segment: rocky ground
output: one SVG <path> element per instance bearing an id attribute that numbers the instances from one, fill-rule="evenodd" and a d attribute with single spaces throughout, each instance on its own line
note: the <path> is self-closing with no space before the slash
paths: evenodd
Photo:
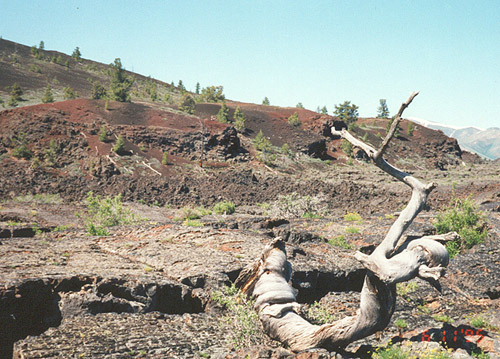
<path id="1" fill-rule="evenodd" d="M 488 176 L 498 176 L 496 168 L 485 169 L 480 181 L 467 170 L 458 168 L 456 174 L 435 178 L 440 185 L 431 199 L 431 208 L 420 215 L 408 231 L 408 236 L 433 233 L 432 221 L 440 204 L 449 196 L 450 182 L 455 182 L 456 193 L 472 192 L 488 215 L 490 231 L 486 242 L 451 260 L 441 294 L 424 282 L 415 280 L 399 288 L 398 305 L 391 324 L 383 333 L 352 344 L 343 353 L 329 353 L 319 350 L 295 354 L 266 338 L 250 308 L 232 309 L 221 297 L 242 268 L 259 255 L 264 245 L 277 234 L 287 239 L 287 251 L 294 270 L 292 281 L 305 314 L 312 320 L 335 320 L 355 313 L 364 270 L 352 257 L 354 249 L 369 251 L 382 237 L 397 215 L 397 208 L 390 206 L 384 210 L 380 188 L 391 189 L 389 198 L 405 200 L 408 193 L 397 183 L 382 184 L 380 175 L 380 186 L 359 197 L 358 203 L 347 206 L 362 212 L 362 220 L 353 223 L 344 219 L 345 210 L 334 205 L 320 218 L 307 219 L 290 217 L 278 209 L 273 201 L 261 206 L 240 205 L 233 215 L 206 215 L 194 226 L 178 220 L 184 213 L 180 209 L 133 204 L 127 205 L 142 220 L 135 225 L 112 227 L 109 236 L 89 236 L 85 232 L 81 218 L 74 215 L 75 210 L 85 213 L 85 205 L 66 204 L 56 196 L 21 197 L 3 203 L 0 212 L 2 223 L 0 253 L 1 273 L 0 282 L 2 357 L 29 358 L 83 358 L 246 357 L 299 357 L 304 358 L 367 357 L 390 340 L 406 350 L 428 352 L 441 350 L 443 338 L 455 358 L 468 357 L 479 348 L 489 353 L 491 358 L 499 355 L 500 291 L 499 189 Z M 344 167 L 336 172 L 339 178 L 355 178 L 360 188 L 367 182 L 365 167 L 353 168 Z M 344 234 L 345 243 L 328 242 Z M 359 233 L 348 233 L 350 227 L 356 227 Z M 362 207 L 375 206 L 370 210 Z"/>

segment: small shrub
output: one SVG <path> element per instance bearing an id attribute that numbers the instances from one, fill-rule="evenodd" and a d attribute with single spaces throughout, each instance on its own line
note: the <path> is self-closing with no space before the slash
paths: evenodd
<path id="1" fill-rule="evenodd" d="M 32 64 L 29 69 L 30 72 L 38 73 L 41 74 L 42 73 L 41 69 L 38 65 L 34 64 Z"/>
<path id="2" fill-rule="evenodd" d="M 476 316 L 470 319 L 470 325 L 477 328 L 486 328 L 488 323 L 487 322 L 482 316 Z"/>
<path id="3" fill-rule="evenodd" d="M 108 142 L 108 139 L 106 125 L 103 124 L 101 127 L 99 134 L 99 140 L 102 142 Z"/>
<path id="4" fill-rule="evenodd" d="M 360 214 L 356 212 L 349 212 L 344 215 L 344 220 L 350 222 L 362 222 L 362 218 Z"/>
<path id="5" fill-rule="evenodd" d="M 211 211 L 202 207 L 198 207 L 196 208 L 187 206 L 187 207 L 182 208 L 182 215 L 179 219 L 178 217 L 177 220 L 190 220 L 199 219 L 204 216 L 207 215 L 211 214 Z"/>
<path id="6" fill-rule="evenodd" d="M 190 114 L 194 114 L 195 110 L 195 103 L 194 99 L 189 93 L 185 92 L 181 97 L 178 109 L 183 112 Z"/>
<path id="7" fill-rule="evenodd" d="M 203 223 L 198 219 L 191 219 L 187 218 L 183 223 L 183 225 L 193 227 L 202 227 L 203 225 Z"/>
<path id="8" fill-rule="evenodd" d="M 50 103 L 54 102 L 54 98 L 52 92 L 51 86 L 49 85 L 47 85 L 45 92 L 41 100 L 42 102 L 46 104 L 46 103 Z"/>
<path id="9" fill-rule="evenodd" d="M 233 285 L 230 287 L 226 287 L 219 291 L 213 291 L 211 298 L 214 302 L 224 307 L 227 313 L 221 317 L 220 324 L 231 328 L 231 335 L 227 340 L 235 349 L 239 349 L 252 346 L 262 342 L 266 339 L 262 331 L 258 315 L 253 308 L 254 301 L 250 299 Z"/>
<path id="10" fill-rule="evenodd" d="M 168 165 L 168 153 L 166 152 L 164 152 L 162 156 L 162 161 L 160 162 L 164 165 Z"/>
<path id="11" fill-rule="evenodd" d="M 348 141 L 344 139 L 342 139 L 341 146 L 340 146 L 342 151 L 349 157 L 352 157 L 354 153 L 353 150 L 353 145 Z"/>
<path id="12" fill-rule="evenodd" d="M 74 91 L 74 89 L 68 86 L 64 88 L 64 99 L 73 99 L 77 98 L 78 95 L 76 91 Z"/>
<path id="13" fill-rule="evenodd" d="M 121 194 L 113 197 L 102 197 L 98 195 L 94 195 L 93 192 L 89 192 L 86 199 L 87 209 L 87 213 L 84 217 L 84 221 L 88 232 L 91 235 L 104 236 L 109 234 L 106 228 L 119 225 L 124 225 L 133 223 L 137 220 L 131 212 L 123 207 Z"/>
<path id="14" fill-rule="evenodd" d="M 279 195 L 278 198 L 274 203 L 273 208 L 274 215 L 280 217 L 292 217 L 296 218 L 303 217 L 307 212 L 307 216 L 316 215 L 323 217 L 327 214 L 327 207 L 326 202 L 327 198 L 323 193 L 315 196 L 302 196 L 294 192 L 288 195 Z"/>
<path id="15" fill-rule="evenodd" d="M 113 148 L 113 151 L 119 155 L 121 155 L 125 153 L 124 144 L 124 140 L 122 135 L 119 135 Z"/>
<path id="16" fill-rule="evenodd" d="M 296 111 L 295 113 L 291 115 L 288 119 L 288 123 L 294 127 L 300 127 L 302 123 L 301 122 L 298 116 L 298 114 Z"/>
<path id="17" fill-rule="evenodd" d="M 433 315 L 432 317 L 435 321 L 447 323 L 452 323 L 453 321 L 453 319 L 447 315 L 443 314 L 435 314 L 437 315 Z"/>
<path id="18" fill-rule="evenodd" d="M 281 149 L 281 153 L 286 156 L 288 157 L 292 157 L 292 152 L 289 145 L 286 143 L 282 145 Z"/>
<path id="19" fill-rule="evenodd" d="M 407 296 L 407 295 L 415 292 L 418 288 L 418 283 L 413 281 L 408 282 L 396 283 L 396 291 L 398 295 L 403 296 Z"/>
<path id="20" fill-rule="evenodd" d="M 106 94 L 106 90 L 105 87 L 98 82 L 94 82 L 93 84 L 92 82 L 91 98 L 94 99 L 101 99 L 105 98 Z"/>
<path id="21" fill-rule="evenodd" d="M 21 133 L 15 141 L 17 143 L 17 147 L 15 147 L 12 151 L 12 155 L 17 158 L 21 159 L 27 159 L 27 160 L 31 158 L 32 154 L 28 147 L 27 146 L 27 142 L 26 137 L 24 133 Z"/>
<path id="22" fill-rule="evenodd" d="M 394 323 L 395 326 L 401 329 L 404 329 L 408 327 L 408 325 L 406 321 L 403 319 L 399 318 L 395 320 Z"/>
<path id="23" fill-rule="evenodd" d="M 241 133 L 245 130 L 245 117 L 242 111 L 241 110 L 240 106 L 237 106 L 235 110 L 233 118 L 234 126 L 237 131 Z"/>
<path id="24" fill-rule="evenodd" d="M 345 232 L 346 230 L 346 233 L 352 234 L 356 234 L 360 232 L 360 229 L 358 227 L 354 226 L 348 226 L 350 227 L 346 227 Z"/>
<path id="25" fill-rule="evenodd" d="M 337 319 L 333 313 L 321 303 L 317 301 L 310 305 L 309 305 L 305 314 L 307 318 L 312 324 L 321 325 L 335 321 Z"/>
<path id="26" fill-rule="evenodd" d="M 487 228 L 485 215 L 479 210 L 477 206 L 470 198 L 460 199 L 453 197 L 449 206 L 442 209 L 433 223 L 439 234 L 442 234 L 454 231 L 458 233 L 460 238 L 454 241 L 448 242 L 446 246 L 451 258 L 466 249 L 469 249 L 475 245 L 483 242 L 487 234 Z"/>
<path id="27" fill-rule="evenodd" d="M 348 249 L 353 249 L 353 246 L 346 241 L 344 235 L 340 235 L 328 240 L 328 242 L 329 244 L 334 246 L 343 248 Z"/>
<path id="28" fill-rule="evenodd" d="M 225 101 L 224 100 L 219 111 L 217 114 L 217 118 L 218 122 L 223 123 L 229 123 L 229 109 L 227 106 Z"/>
<path id="29" fill-rule="evenodd" d="M 413 136 L 414 128 L 414 126 L 412 122 L 409 122 L 407 128 L 407 133 L 409 137 Z"/>
<path id="30" fill-rule="evenodd" d="M 213 212 L 220 215 L 224 214 L 226 215 L 231 214 L 235 212 L 235 207 L 236 207 L 234 203 L 229 201 L 222 201 L 224 202 L 219 202 L 215 204 L 213 208 Z"/>

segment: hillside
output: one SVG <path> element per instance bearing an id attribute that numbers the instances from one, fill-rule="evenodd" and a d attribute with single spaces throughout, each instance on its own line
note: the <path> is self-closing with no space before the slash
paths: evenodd
<path id="1" fill-rule="evenodd" d="M 486 129 L 481 129 L 474 127 L 457 128 L 440 124 L 415 120 L 417 122 L 429 128 L 442 131 L 444 134 L 457 140 L 462 149 L 479 155 L 484 158 L 492 160 L 500 158 L 500 128 L 494 127 Z"/>
<path id="2" fill-rule="evenodd" d="M 3 102 L 0 120 L 0 358 L 12 358 L 286 358 L 369 358 L 391 340 L 419 353 L 443 350 L 446 345 L 463 359 L 481 351 L 500 356 L 499 320 L 500 282 L 499 240 L 500 208 L 500 161 L 489 162 L 461 149 L 456 140 L 438 131 L 402 120 L 399 135 L 392 140 L 385 156 L 389 162 L 437 187 L 428 198 L 426 208 L 410 226 L 405 238 L 436 234 L 435 219 L 452 198 L 471 198 L 483 210 L 489 231 L 483 242 L 452 258 L 440 293 L 419 278 L 399 287 L 394 317 L 386 330 L 331 353 L 316 349 L 297 354 L 265 336 L 250 303 L 234 295 L 231 285 L 246 265 L 257 259 L 268 241 L 279 236 L 284 239 L 293 271 L 290 279 L 304 315 L 311 320 L 335 320 L 355 314 L 366 271 L 354 258 L 355 250 L 370 254 L 396 220 L 411 196 L 408 188 L 368 162 L 361 151 L 350 148 L 330 130 L 348 127 L 337 118 L 304 109 L 251 104 L 225 99 L 231 120 L 238 106 L 245 117 L 244 128 L 237 130 L 235 122 L 221 123 L 217 118 L 222 102 L 206 102 L 200 94 L 188 93 L 196 99 L 192 114 L 180 110 L 180 100 L 186 90 L 127 71 L 135 79 L 129 103 L 91 98 L 92 82 L 110 86 L 109 66 L 84 59 L 78 61 L 54 51 L 41 51 L 43 59 L 35 58 L 29 47 L 0 39 L 0 97 Z M 350 132 L 377 147 L 386 133 L 388 119 L 360 118 Z M 24 92 L 17 106 L 9 106 L 9 90 L 16 81 Z M 44 104 L 40 101 L 49 82 L 56 102 Z M 67 86 L 79 93 L 75 99 L 63 99 Z M 110 226 L 95 230 L 111 214 L 116 215 Z M 301 125 L 294 126 L 287 120 L 296 112 Z M 443 333 L 464 332 L 443 342 Z M 487 318 L 482 327 L 470 318 Z M 123 138 L 123 148 L 115 149 L 119 138 Z M 51 61 L 61 56 L 62 65 Z"/>

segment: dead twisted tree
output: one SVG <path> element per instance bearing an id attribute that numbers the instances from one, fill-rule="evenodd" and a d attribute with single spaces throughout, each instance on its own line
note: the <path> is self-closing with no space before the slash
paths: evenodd
<path id="1" fill-rule="evenodd" d="M 281 342 L 294 351 L 298 351 L 318 347 L 333 350 L 343 347 L 356 340 L 363 338 L 383 329 L 388 325 L 395 308 L 396 296 L 396 284 L 418 277 L 426 280 L 439 289 L 438 279 L 443 275 L 449 260 L 447 249 L 438 241 L 454 239 L 454 234 L 439 236 L 428 236 L 417 239 L 408 239 L 398 245 L 402 235 L 417 215 L 424 207 L 428 196 L 435 186 L 433 183 L 424 184 L 409 174 L 396 168 L 383 159 L 383 155 L 401 120 L 402 113 L 419 93 L 415 92 L 401 106 L 386 137 L 378 150 L 357 139 L 344 129 L 339 133 L 343 138 L 364 151 L 377 167 L 409 186 L 412 191 L 411 198 L 405 208 L 391 227 L 384 239 L 369 256 L 357 251 L 354 256 L 367 270 L 360 297 L 360 306 L 357 315 L 319 326 L 311 324 L 299 315 L 300 306 L 296 301 L 294 289 L 289 284 L 292 270 L 287 258 L 284 242 L 279 238 L 274 239 L 265 249 L 259 259 L 245 268 L 236 281 L 236 285 L 249 295 L 255 298 L 255 307 L 266 333 L 272 338 Z"/>

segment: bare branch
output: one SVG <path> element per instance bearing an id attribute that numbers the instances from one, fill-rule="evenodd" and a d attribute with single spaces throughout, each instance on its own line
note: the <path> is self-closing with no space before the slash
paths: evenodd
<path id="1" fill-rule="evenodd" d="M 413 92 L 407 100 L 407 101 L 402 104 L 399 110 L 394 119 L 390 129 L 383 141 L 380 148 L 376 153 L 374 157 L 375 162 L 382 158 L 384 153 L 387 148 L 390 141 L 394 135 L 397 127 L 401 121 L 401 117 L 405 109 L 410 105 L 413 100 L 419 93 L 418 90 L 417 92 Z"/>
<path id="2" fill-rule="evenodd" d="M 447 249 L 439 242 L 454 239 L 456 234 L 423 237 L 418 239 L 408 239 L 397 248 L 398 242 L 404 232 L 419 212 L 424 208 L 427 197 L 434 187 L 433 183 L 425 185 L 417 179 L 385 161 L 382 156 L 392 136 L 404 110 L 418 93 L 413 93 L 401 107 L 392 126 L 381 147 L 378 151 L 369 145 L 357 139 L 344 129 L 339 134 L 355 146 L 363 149 L 376 166 L 407 185 L 413 190 L 408 204 L 391 227 L 386 236 L 370 256 L 357 251 L 354 256 L 368 269 L 360 296 L 360 308 L 356 316 L 348 317 L 333 323 L 320 326 L 309 323 L 298 314 L 295 291 L 288 283 L 291 276 L 291 266 L 287 259 L 284 242 L 278 237 L 268 245 L 259 259 L 245 268 L 235 283 L 246 293 L 255 297 L 255 308 L 267 334 L 296 351 L 317 347 L 333 350 L 384 329 L 389 323 L 395 307 L 396 295 L 396 284 L 417 277 L 424 279 L 440 291 L 439 279 L 443 274 L 449 260 Z"/>

